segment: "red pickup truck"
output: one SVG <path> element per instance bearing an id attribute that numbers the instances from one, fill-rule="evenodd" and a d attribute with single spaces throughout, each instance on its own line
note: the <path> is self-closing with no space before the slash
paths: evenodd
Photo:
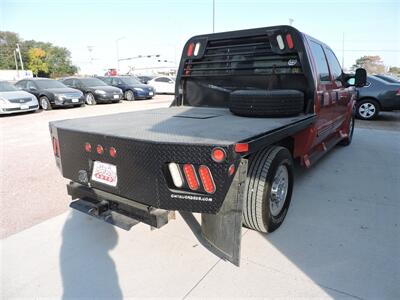
<path id="1" fill-rule="evenodd" d="M 51 122 L 50 129 L 56 162 L 63 176 L 71 180 L 67 190 L 73 200 L 71 207 L 128 230 L 139 221 L 158 228 L 168 222 L 173 211 L 202 213 L 201 232 L 206 244 L 219 255 L 237 265 L 240 260 L 240 241 L 242 225 L 261 232 L 272 232 L 281 225 L 289 208 L 293 185 L 293 160 L 308 168 L 320 157 L 337 144 L 345 146 L 351 144 L 354 127 L 355 86 L 363 86 L 366 81 L 366 70 L 358 69 L 353 76 L 345 74 L 332 50 L 325 44 L 289 26 L 270 27 L 195 36 L 185 44 L 177 76 L 174 100 L 171 107 L 151 110 Z"/>

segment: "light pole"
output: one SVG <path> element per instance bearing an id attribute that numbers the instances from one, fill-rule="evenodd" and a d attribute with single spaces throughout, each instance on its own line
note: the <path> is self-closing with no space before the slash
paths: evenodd
<path id="1" fill-rule="evenodd" d="M 125 37 L 121 37 L 117 39 L 116 40 L 116 46 L 117 62 L 117 73 L 119 72 L 120 66 L 119 51 L 119 41 L 123 39 L 125 39 Z"/>
<path id="2" fill-rule="evenodd" d="M 21 54 L 19 45 L 17 42 L 16 47 L 16 51 L 18 52 L 21 65 L 22 72 L 23 70 L 24 72 L 24 67 Z"/>
<path id="3" fill-rule="evenodd" d="M 213 33 L 215 32 L 215 0 L 213 0 L 213 18 L 212 22 L 214 23 L 212 23 Z"/>

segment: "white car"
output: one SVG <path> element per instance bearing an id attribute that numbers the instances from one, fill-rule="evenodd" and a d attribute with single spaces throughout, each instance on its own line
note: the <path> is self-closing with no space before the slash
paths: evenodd
<path id="1" fill-rule="evenodd" d="M 167 94 L 174 94 L 175 92 L 175 81 L 173 78 L 165 76 L 159 76 L 161 77 L 156 77 L 151 80 L 147 82 L 147 84 L 153 86 L 158 94 L 164 93 Z"/>
<path id="2" fill-rule="evenodd" d="M 38 99 L 33 95 L 27 92 L 19 90 L 16 87 L 5 81 L 0 81 L 0 114 L 9 114 L 23 112 L 31 111 L 35 111 L 39 109 Z"/>

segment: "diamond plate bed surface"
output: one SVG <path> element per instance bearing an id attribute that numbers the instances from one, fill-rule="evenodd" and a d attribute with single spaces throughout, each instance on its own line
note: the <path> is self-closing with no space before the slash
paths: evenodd
<path id="1" fill-rule="evenodd" d="M 224 108 L 176 107 L 170 107 L 151 110 L 139 111 L 84 118 L 63 120 L 50 123 L 58 128 L 68 130 L 117 137 L 127 139 L 143 140 L 148 142 L 163 143 L 199 144 L 206 145 L 229 145 L 251 137 L 255 136 L 284 127 L 292 123 L 310 117 L 310 115 L 302 115 L 294 117 L 284 118 L 252 118 L 236 116 L 232 114 L 229 110 Z"/>

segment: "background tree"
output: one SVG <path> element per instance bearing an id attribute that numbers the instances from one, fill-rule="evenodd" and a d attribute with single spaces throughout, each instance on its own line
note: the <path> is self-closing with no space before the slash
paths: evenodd
<path id="1" fill-rule="evenodd" d="M 358 68 L 362 68 L 366 69 L 367 73 L 371 74 L 375 74 L 384 73 L 385 71 L 385 67 L 382 60 L 381 60 L 380 56 L 362 56 L 361 58 L 357 59 L 355 63 L 352 67 L 353 71 L 354 70 Z"/>
<path id="2" fill-rule="evenodd" d="M 46 53 L 43 49 L 39 48 L 31 48 L 28 52 L 28 62 L 27 66 L 32 72 L 35 76 L 36 76 L 48 73 L 49 70 L 48 65 L 46 61 Z"/>
<path id="3" fill-rule="evenodd" d="M 19 37 L 16 33 L 5 31 L 0 31 L 0 69 L 15 69 L 14 51 L 16 48 L 16 44 L 21 42 L 21 41 Z"/>
<path id="4" fill-rule="evenodd" d="M 55 46 L 53 44 L 39 41 L 31 40 L 23 41 L 16 33 L 10 32 L 0 31 L 0 69 L 15 69 L 14 52 L 17 43 L 19 43 L 22 58 L 24 65 L 27 69 L 31 59 L 29 55 L 32 48 L 40 48 L 45 52 L 45 56 L 42 62 L 45 62 L 47 66 L 47 72 L 44 67 L 38 73 L 39 76 L 50 77 L 59 77 L 77 74 L 78 68 L 72 64 L 70 51 L 67 48 Z M 18 61 L 18 66 L 20 66 Z"/>
<path id="5" fill-rule="evenodd" d="M 389 68 L 388 73 L 395 74 L 399 76 L 400 74 L 400 67 L 393 66 Z"/>

